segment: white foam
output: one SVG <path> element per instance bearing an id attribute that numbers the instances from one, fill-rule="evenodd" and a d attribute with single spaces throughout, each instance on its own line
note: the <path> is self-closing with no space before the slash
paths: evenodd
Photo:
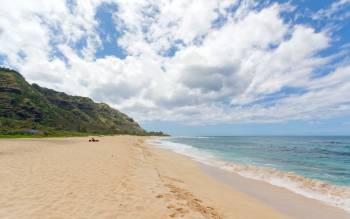
<path id="1" fill-rule="evenodd" d="M 156 140 L 149 140 L 147 143 L 157 146 L 161 148 L 171 150 L 177 153 L 188 156 L 197 161 L 203 162 L 207 163 L 207 161 L 214 160 L 214 156 L 209 153 L 200 150 L 189 145 L 167 141 L 163 139 L 160 140 L 158 139 Z M 210 163 L 209 161 L 208 164 Z"/>
<path id="2" fill-rule="evenodd" d="M 293 173 L 283 172 L 274 168 L 259 167 L 251 165 L 245 165 L 232 162 L 225 162 L 220 160 L 212 154 L 198 149 L 188 145 L 166 141 L 166 139 L 150 140 L 148 143 L 162 148 L 171 150 L 177 153 L 191 157 L 192 159 L 205 164 L 217 167 L 224 170 L 236 173 L 244 177 L 264 181 L 276 186 L 285 188 L 303 196 L 321 201 L 332 206 L 338 207 L 350 212 L 350 187 L 332 185 L 321 181 L 307 178 L 301 176 Z"/>

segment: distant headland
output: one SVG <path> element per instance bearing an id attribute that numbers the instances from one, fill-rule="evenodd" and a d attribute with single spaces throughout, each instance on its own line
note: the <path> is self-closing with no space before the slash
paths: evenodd
<path id="1" fill-rule="evenodd" d="M 23 136 L 27 137 L 34 136 L 68 136 L 97 134 L 106 135 L 124 134 L 135 135 L 151 135 L 162 136 L 167 135 L 162 132 L 146 132 L 134 119 L 104 103 L 97 103 L 87 97 L 73 96 L 50 89 L 41 87 L 36 84 L 29 84 L 21 74 L 14 70 L 6 68 L 0 67 L 0 136 L 12 136 L 19 137 Z"/>

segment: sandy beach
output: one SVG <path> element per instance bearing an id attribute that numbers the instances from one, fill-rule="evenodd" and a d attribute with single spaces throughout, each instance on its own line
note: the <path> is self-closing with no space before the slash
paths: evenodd
<path id="1" fill-rule="evenodd" d="M 291 214 L 285 213 L 283 208 L 278 208 L 264 199 L 241 189 L 232 184 L 228 183 L 228 179 L 219 180 L 215 177 L 209 176 L 210 169 L 205 170 L 197 163 L 184 156 L 145 144 L 146 137 L 120 136 L 116 137 L 99 137 L 100 143 L 90 143 L 87 138 L 25 139 L 0 139 L 0 218 L 92 218 L 128 218 L 132 219 L 195 218 L 245 218 L 277 219 L 292 218 Z M 328 210 L 320 205 L 323 210 Z"/>

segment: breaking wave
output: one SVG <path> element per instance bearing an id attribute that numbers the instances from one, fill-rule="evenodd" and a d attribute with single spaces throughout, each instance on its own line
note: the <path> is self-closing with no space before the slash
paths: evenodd
<path id="1" fill-rule="evenodd" d="M 171 150 L 177 153 L 191 157 L 193 160 L 228 171 L 233 172 L 245 177 L 270 183 L 270 184 L 287 189 L 303 196 L 321 201 L 329 205 L 341 208 L 350 213 L 350 187 L 334 185 L 318 180 L 304 177 L 291 172 L 286 172 L 273 168 L 260 167 L 252 165 L 241 164 L 233 162 L 228 162 L 220 160 L 214 155 L 208 152 L 200 150 L 189 145 L 178 143 L 170 142 L 163 139 L 159 140 L 152 140 L 148 143 L 162 148 Z"/>

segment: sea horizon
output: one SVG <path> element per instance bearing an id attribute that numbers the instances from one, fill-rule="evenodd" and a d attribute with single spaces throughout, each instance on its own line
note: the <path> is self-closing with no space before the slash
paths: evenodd
<path id="1" fill-rule="evenodd" d="M 0 219 L 54 218 L 185 219 L 350 219 L 350 50 L 350 0 L 309 1 L 305 0 L 130 0 L 58 0 L 52 1 L 15 0 L 1 2 L 0 15 L 0 120 Z"/>
<path id="2" fill-rule="evenodd" d="M 338 207 L 350 212 L 350 175 L 346 173 L 347 166 L 350 166 L 350 136 L 192 136 L 170 137 L 154 140 L 151 143 L 159 146 L 190 157 L 194 160 L 204 164 L 212 166 L 232 172 L 237 173 L 242 176 L 253 179 L 267 182 L 278 187 L 282 187 L 306 197 L 318 200 L 332 206 Z"/>
<path id="3" fill-rule="evenodd" d="M 338 134 L 330 135 L 306 135 L 308 134 L 302 135 L 287 135 L 289 134 L 284 135 L 270 134 L 262 135 L 264 134 L 250 134 L 245 135 L 241 134 L 243 135 L 171 135 L 168 137 L 350 137 L 350 133 L 349 135 L 336 135 Z"/>

